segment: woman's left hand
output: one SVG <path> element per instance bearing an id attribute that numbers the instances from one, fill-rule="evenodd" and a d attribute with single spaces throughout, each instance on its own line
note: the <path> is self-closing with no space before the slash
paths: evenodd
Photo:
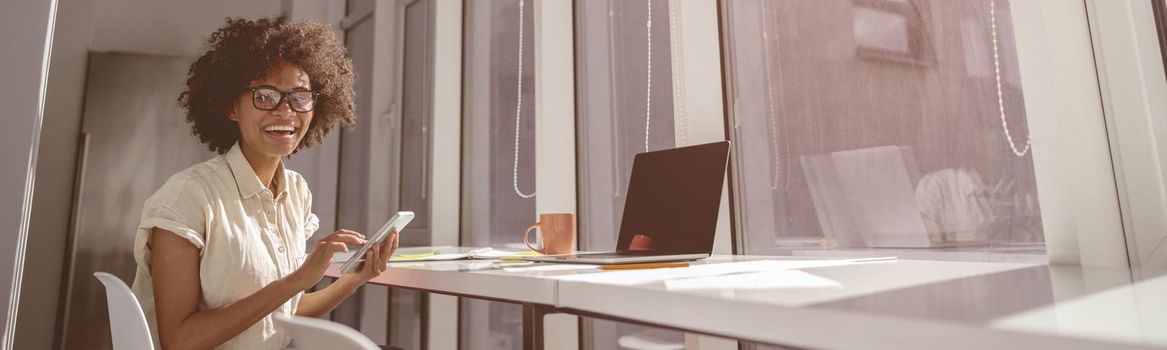
<path id="1" fill-rule="evenodd" d="M 350 276 L 361 283 L 364 283 L 378 276 L 387 269 L 388 261 L 399 246 L 399 232 L 393 231 L 390 236 L 374 246 L 366 253 L 365 260 L 360 268 L 345 274 L 346 277 Z"/>

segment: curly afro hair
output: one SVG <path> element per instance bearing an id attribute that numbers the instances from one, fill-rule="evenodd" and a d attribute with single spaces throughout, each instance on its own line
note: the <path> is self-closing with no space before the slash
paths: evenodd
<path id="1" fill-rule="evenodd" d="M 307 148 L 320 142 L 338 124 L 350 130 L 355 124 L 354 105 L 354 80 L 352 63 L 344 47 L 337 41 L 333 32 L 327 25 L 309 22 L 289 23 L 285 16 L 253 20 L 227 18 L 226 24 L 211 35 L 205 46 L 205 52 L 190 66 L 185 89 L 178 100 L 192 126 L 192 133 L 213 151 L 224 155 L 240 138 L 240 131 L 236 122 L 228 118 L 229 111 L 251 82 L 261 78 L 280 62 L 291 62 L 307 73 L 313 90 L 320 94 L 313 111 L 313 119 L 296 151 Z"/>

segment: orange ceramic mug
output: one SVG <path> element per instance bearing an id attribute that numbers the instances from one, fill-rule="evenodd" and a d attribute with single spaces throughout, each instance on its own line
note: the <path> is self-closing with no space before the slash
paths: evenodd
<path id="1" fill-rule="evenodd" d="M 524 243 L 531 249 L 545 255 L 553 255 L 572 254 L 575 252 L 576 238 L 576 219 L 574 213 L 545 213 L 539 215 L 539 222 L 532 225 L 524 232 Z M 543 243 L 543 249 L 537 249 L 529 242 L 529 235 L 533 229 L 539 229 Z"/>

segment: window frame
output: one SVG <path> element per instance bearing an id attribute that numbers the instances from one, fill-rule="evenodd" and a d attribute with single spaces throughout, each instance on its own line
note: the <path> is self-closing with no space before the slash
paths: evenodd
<path id="1" fill-rule="evenodd" d="M 1167 5 L 1161 0 L 1117 0 L 1111 1 L 1085 0 L 1090 22 L 1090 33 L 1098 68 L 1098 80 L 1114 166 L 1114 174 L 1122 215 L 1123 233 L 1126 245 L 1126 261 L 1136 279 L 1152 275 L 1154 270 L 1167 267 L 1167 248 L 1163 248 L 1167 235 L 1167 143 L 1167 126 L 1155 123 L 1156 118 L 1167 113 L 1167 82 L 1164 65 L 1165 59 L 1163 29 L 1166 24 L 1162 21 Z"/>
<path id="2" fill-rule="evenodd" d="M 349 227 L 359 230 L 378 226 L 367 213 L 374 210 L 389 211 L 384 207 L 397 203 L 399 195 L 396 191 L 399 185 L 396 177 L 374 172 L 370 164 L 377 162 L 388 164 L 385 168 L 391 168 L 399 162 L 400 158 L 390 156 L 399 153 L 399 147 L 390 146 L 390 152 L 377 153 L 372 151 L 392 143 L 374 143 L 370 136 L 376 128 L 388 128 L 399 133 L 399 121 L 394 123 L 392 117 L 400 114 L 385 110 L 392 103 L 390 94 L 386 93 L 387 82 L 395 78 L 396 69 L 385 69 L 393 66 L 393 60 L 385 54 L 388 45 L 394 44 L 380 39 L 395 33 L 386 22 L 392 20 L 392 12 L 383 8 L 382 2 L 374 0 L 369 8 L 354 13 L 346 0 L 340 26 L 347 50 L 352 51 L 349 41 L 349 33 L 362 23 L 373 20 L 370 65 L 368 75 L 370 81 L 369 100 L 354 102 L 369 106 L 369 115 L 363 117 L 358 115 L 360 125 L 355 131 L 340 134 L 341 143 L 338 166 L 338 204 L 346 197 L 356 196 L 362 210 L 348 214 L 340 204 L 337 208 L 337 227 L 341 227 L 344 220 L 349 225 L 356 223 L 364 227 Z M 350 301 L 341 304 L 333 311 L 333 320 L 348 324 L 375 339 L 390 341 L 392 312 L 389 308 L 393 294 L 386 288 L 361 288 Z M 361 187 L 382 189 L 368 192 L 388 192 L 386 197 L 395 199 L 388 201 L 380 201 L 365 194 L 348 193 L 341 183 L 346 179 L 359 179 Z M 365 149 L 356 149 L 343 145 L 345 140 L 368 140 L 357 143 Z M 346 166 L 346 158 L 362 158 L 355 160 L 365 164 L 358 167 Z M 349 177 L 348 172 L 360 174 L 353 178 Z M 372 158 L 374 154 L 382 156 L 376 160 Z M 387 183 L 375 179 L 388 179 Z"/>
<path id="3" fill-rule="evenodd" d="M 338 22 L 342 35 L 367 20 L 373 20 L 370 69 L 365 78 L 370 80 L 369 100 L 356 102 L 369 105 L 370 114 L 363 119 L 358 130 L 340 137 L 359 139 L 357 155 L 365 157 L 361 166 L 337 169 L 341 176 L 347 171 L 363 172 L 364 187 L 383 195 L 376 197 L 363 197 L 362 212 L 351 218 L 370 228 L 379 226 L 384 222 L 367 213 L 372 212 L 394 212 L 400 207 L 402 198 L 402 130 L 404 99 L 405 12 L 408 6 L 416 4 L 421 0 L 396 0 L 392 1 L 371 1 L 371 8 L 346 15 L 347 10 L 340 11 L 343 17 Z M 428 188 L 430 223 L 428 229 L 408 230 L 403 234 L 417 236 L 424 233 L 430 241 L 413 243 L 435 245 L 450 241 L 449 235 L 457 236 L 457 189 L 453 192 L 454 204 L 451 209 L 450 191 L 432 191 L 440 186 L 446 186 L 451 176 L 457 182 L 459 174 L 438 175 L 437 166 L 448 168 L 450 156 L 448 147 L 434 148 L 440 143 L 460 142 L 457 126 L 445 126 L 449 118 L 448 106 L 441 106 L 442 130 L 434 125 L 439 122 L 439 106 L 434 104 L 440 89 L 448 89 L 449 78 L 438 81 L 438 72 L 447 69 L 437 57 L 438 35 L 448 35 L 447 28 L 439 32 L 438 21 L 447 27 L 451 14 L 438 15 L 437 7 L 447 8 L 445 2 L 431 0 L 427 3 L 429 15 L 426 63 L 429 67 L 427 86 L 432 92 L 424 103 L 428 105 L 430 131 L 422 159 L 429 169 L 423 172 L 422 184 Z M 342 304 L 337 310 L 363 323 L 361 329 L 371 336 L 393 341 L 392 305 L 395 293 L 386 287 L 364 292 L 351 304 Z M 430 344 L 446 344 L 457 325 L 456 303 L 443 296 L 433 296 L 416 291 L 421 325 L 420 343 L 424 347 Z M 460 23 L 460 6 L 451 15 Z M 454 214 L 453 230 L 448 226 L 450 211 Z M 390 137 L 372 137 L 373 134 L 384 135 L 387 131 Z M 341 146 L 341 158 L 348 151 Z M 368 164 L 386 164 L 380 167 L 373 167 Z M 454 132 L 454 140 L 450 140 L 450 131 Z M 293 9 L 300 3 L 293 1 Z M 312 3 L 304 3 L 311 10 Z M 444 53 L 448 45 L 440 47 Z M 455 163 L 458 155 L 454 149 Z M 344 191 L 338 188 L 338 196 Z"/>

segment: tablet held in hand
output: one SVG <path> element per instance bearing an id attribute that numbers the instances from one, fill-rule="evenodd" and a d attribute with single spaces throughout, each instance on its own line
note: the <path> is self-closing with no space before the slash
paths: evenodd
<path id="1" fill-rule="evenodd" d="M 374 246 L 390 236 L 391 232 L 396 232 L 400 233 L 415 216 L 414 212 L 408 211 L 399 211 L 379 230 L 373 235 L 367 239 L 366 243 L 353 253 L 341 268 L 341 273 L 348 273 L 355 270 L 359 266 L 367 252 Z"/>

